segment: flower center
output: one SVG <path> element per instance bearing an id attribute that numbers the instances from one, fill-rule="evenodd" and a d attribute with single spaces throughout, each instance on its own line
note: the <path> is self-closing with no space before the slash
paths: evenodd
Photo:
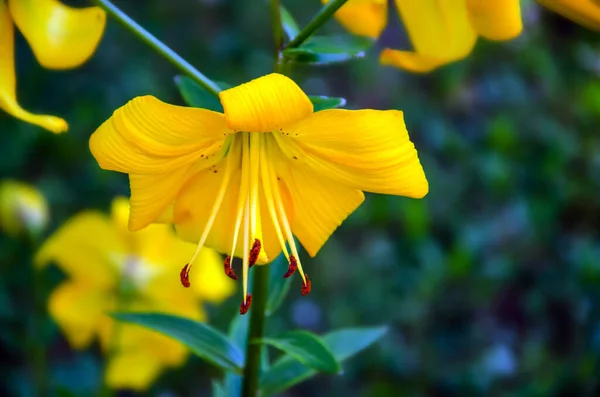
<path id="1" fill-rule="evenodd" d="M 288 261 L 289 267 L 283 278 L 290 277 L 297 269 L 302 277 L 302 294 L 306 295 L 311 290 L 311 283 L 301 266 L 297 249 L 283 202 L 279 181 L 275 170 L 273 159 L 279 149 L 278 144 L 272 133 L 257 133 L 239 132 L 232 136 L 229 151 L 222 161 L 225 161 L 224 172 L 216 198 L 192 259 L 183 268 L 180 275 L 183 286 L 189 288 L 189 273 L 198 253 L 204 245 L 219 211 L 224 198 L 232 179 L 233 171 L 241 170 L 241 177 L 233 227 L 231 254 L 224 259 L 224 270 L 226 275 L 236 280 L 237 276 L 231 266 L 240 233 L 242 229 L 242 263 L 243 301 L 240 307 L 240 313 L 244 314 L 249 310 L 252 295 L 247 292 L 248 270 L 259 261 L 264 262 L 270 261 L 262 247 L 261 239 L 262 233 L 260 214 L 259 194 L 262 188 L 262 196 L 272 222 L 276 236 L 283 252 Z"/>

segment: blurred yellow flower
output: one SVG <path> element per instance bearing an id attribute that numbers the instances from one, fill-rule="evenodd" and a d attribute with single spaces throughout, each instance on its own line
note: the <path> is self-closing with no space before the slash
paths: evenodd
<path id="1" fill-rule="evenodd" d="M 83 349 L 97 336 L 109 358 L 105 377 L 107 384 L 115 388 L 146 389 L 166 367 L 182 365 L 187 356 L 187 350 L 178 342 L 139 326 L 115 322 L 105 314 L 114 311 L 162 312 L 200 320 L 206 318 L 199 302 L 205 301 L 218 302 L 233 294 L 235 286 L 231 280 L 221 277 L 221 258 L 214 250 L 202 249 L 196 259 L 198 270 L 191 290 L 182 289 L 176 278 L 171 277 L 171 269 L 190 257 L 194 251 L 194 245 L 179 240 L 170 225 L 152 225 L 142 231 L 131 233 L 127 228 L 129 205 L 126 198 L 118 198 L 113 201 L 111 218 L 97 211 L 86 211 L 72 218 L 44 243 L 35 258 L 36 266 L 43 266 L 54 261 L 69 277 L 53 291 L 49 299 L 49 312 L 74 348 Z"/>
<path id="2" fill-rule="evenodd" d="M 509 40 L 518 36 L 522 29 L 521 14 L 519 0 L 395 0 L 400 16 L 414 47 L 414 51 L 403 51 L 386 48 L 381 53 L 380 62 L 385 65 L 390 65 L 414 72 L 427 72 L 444 65 L 464 58 L 470 54 L 478 36 L 493 40 Z M 349 0 L 336 14 L 336 18 L 349 30 L 356 34 L 377 38 L 387 23 L 387 0 Z M 324 4 L 330 0 L 322 0 Z"/>
<path id="3" fill-rule="evenodd" d="M 27 233 L 32 236 L 39 236 L 45 229 L 48 223 L 49 217 L 49 213 L 47 203 L 45 197 L 34 187 L 22 182 L 11 180 L 0 181 L 0 227 L 5 233 L 14 237 Z"/>
<path id="4" fill-rule="evenodd" d="M 65 132 L 68 128 L 66 121 L 54 116 L 33 114 L 23 109 L 16 100 L 16 90 L 13 21 L 30 45 L 37 59 L 43 67 L 50 69 L 69 69 L 79 66 L 92 55 L 100 40 L 104 29 L 106 17 L 104 11 L 97 7 L 75 9 L 67 6 L 56 0 L 0 0 L 0 109 L 24 121 L 41 126 L 55 133 Z"/>
<path id="5" fill-rule="evenodd" d="M 550 9 L 590 29 L 597 31 L 600 31 L 600 1 L 596 0 L 536 0 L 541 4 Z"/>
<path id="6" fill-rule="evenodd" d="M 364 198 L 363 191 L 421 198 L 428 192 L 428 185 L 414 146 L 410 140 L 400 111 L 356 110 L 325 110 L 314 113 L 312 104 L 304 92 L 290 79 L 280 74 L 271 74 L 219 93 L 225 114 L 204 109 L 174 106 L 150 96 L 136 98 L 115 112 L 90 138 L 90 149 L 102 168 L 126 173 L 130 175 L 131 198 L 130 230 L 140 230 L 153 222 L 166 221 L 174 223 L 180 236 L 189 241 L 198 241 L 198 250 L 205 244 L 229 255 L 225 262 L 226 273 L 233 278 L 237 278 L 230 267 L 233 256 L 242 257 L 244 299 L 241 306 L 242 314 L 248 310 L 247 276 L 249 267 L 256 263 L 263 264 L 273 259 L 283 250 L 290 264 L 289 276 L 298 268 L 302 279 L 302 292 L 309 293 L 310 283 L 300 264 L 293 234 L 313 257 L 341 222 L 361 204 Z M 181 274 L 183 282 L 190 271 L 186 266 Z"/>

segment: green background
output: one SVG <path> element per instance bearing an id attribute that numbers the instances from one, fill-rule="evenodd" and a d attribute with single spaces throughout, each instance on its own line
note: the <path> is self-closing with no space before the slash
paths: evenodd
<path id="1" fill-rule="evenodd" d="M 308 94 L 346 97 L 349 108 L 402 109 L 430 184 L 430 192 L 424 200 L 372 195 L 335 233 L 315 259 L 303 259 L 314 286 L 311 295 L 302 297 L 296 283 L 276 317 L 268 320 L 271 331 L 300 328 L 322 333 L 340 327 L 388 324 L 391 331 L 377 344 L 344 364 L 343 376 L 319 376 L 290 390 L 285 396 L 591 396 L 600 394 L 598 379 L 600 343 L 600 205 L 600 48 L 598 36 L 536 5 L 524 2 L 524 33 L 511 43 L 494 43 L 480 40 L 470 58 L 426 75 L 415 75 L 377 64 L 381 47 L 410 48 L 394 8 L 390 9 L 390 26 L 364 59 L 331 66 L 294 66 L 293 77 Z M 128 195 L 127 175 L 101 171 L 88 150 L 88 137 L 114 110 L 135 96 L 152 94 L 169 103 L 184 104 L 172 79 L 178 71 L 111 19 L 95 57 L 77 71 L 51 72 L 39 67 L 23 37 L 17 34 L 18 97 L 27 110 L 63 116 L 70 122 L 69 134 L 57 136 L 0 113 L 0 177 L 24 180 L 41 188 L 51 206 L 51 232 L 79 210 L 94 208 L 107 210 L 114 195 Z M 212 79 L 236 85 L 272 71 L 272 40 L 267 2 L 240 0 L 150 0 L 139 2 L 120 0 L 117 5 Z M 4 395 L 31 395 L 31 364 L 23 338 L 31 313 L 31 248 L 25 243 L 2 235 L 0 243 L 0 392 Z M 47 348 L 51 385 L 81 396 L 93 395 L 99 380 L 102 359 L 96 346 L 83 352 L 73 352 L 50 319 L 35 331 Z M 184 367 L 165 372 L 146 395 L 209 396 L 210 380 L 221 374 L 195 357 Z M 238 310 L 240 291 L 224 305 L 208 308 L 214 326 L 223 329 Z M 302 27 L 320 7 L 318 0 L 283 0 Z M 318 34 L 344 32 L 336 22 L 329 22 Z M 49 290 L 60 281 L 58 272 L 49 272 Z"/>

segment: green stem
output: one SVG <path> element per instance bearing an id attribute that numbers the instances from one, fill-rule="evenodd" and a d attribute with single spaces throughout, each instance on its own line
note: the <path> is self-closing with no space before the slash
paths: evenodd
<path id="1" fill-rule="evenodd" d="M 34 374 L 34 382 L 38 396 L 43 397 L 48 395 L 47 372 L 45 348 L 45 339 L 39 335 L 43 333 L 45 313 L 45 283 L 44 274 L 32 264 L 31 269 L 32 273 L 33 291 L 33 310 L 28 334 L 32 357 Z M 31 235 L 29 239 L 29 243 L 31 248 L 31 252 L 36 252 L 39 247 L 39 237 Z"/>
<path id="2" fill-rule="evenodd" d="M 278 54 L 283 44 L 283 29 L 280 8 L 279 0 L 271 0 L 270 3 L 271 20 L 273 35 L 275 49 L 275 53 Z"/>
<path id="3" fill-rule="evenodd" d="M 307 39 L 319 28 L 333 16 L 333 14 L 347 2 L 347 0 L 332 0 L 322 7 L 322 8 L 308 24 L 299 33 L 287 46 L 287 48 L 292 48 L 300 46 L 303 42 Z"/>
<path id="4" fill-rule="evenodd" d="M 159 40 L 134 21 L 108 0 L 91 0 L 96 4 L 102 8 L 112 17 L 116 20 L 123 26 L 151 48 L 162 56 L 212 94 L 218 97 L 218 93 L 222 90 L 219 86 L 195 68 L 188 62 Z"/>
<path id="5" fill-rule="evenodd" d="M 251 309 L 251 314 L 246 353 L 246 361 L 243 374 L 242 397 L 256 397 L 259 389 L 259 378 L 260 372 L 262 343 L 253 343 L 254 340 L 262 338 L 264 333 L 265 316 L 268 294 L 269 272 L 268 264 L 262 266 L 255 266 L 254 269 L 252 292 L 253 299 Z"/>

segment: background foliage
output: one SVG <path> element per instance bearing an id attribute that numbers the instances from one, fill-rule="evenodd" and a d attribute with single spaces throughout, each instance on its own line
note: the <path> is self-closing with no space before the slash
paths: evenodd
<path id="1" fill-rule="evenodd" d="M 381 342 L 345 364 L 342 376 L 320 376 L 289 391 L 288 396 L 452 396 L 598 396 L 600 337 L 600 208 L 598 197 L 600 190 L 600 59 L 598 35 L 527 2 L 524 6 L 525 32 L 510 43 L 491 43 L 480 40 L 471 58 L 427 75 L 414 75 L 377 65 L 378 47 L 409 45 L 395 12 L 390 12 L 390 27 L 365 59 L 328 67 L 295 67 L 293 76 L 309 95 L 345 96 L 350 108 L 402 109 L 431 185 L 430 194 L 423 200 L 369 195 L 365 204 L 347 220 L 314 260 L 304 260 L 313 281 L 313 292 L 306 298 L 293 289 L 277 316 L 268 320 L 274 331 L 298 327 L 321 333 L 344 326 L 390 324 L 390 330 Z M 20 101 L 28 109 L 64 116 L 70 123 L 69 134 L 58 136 L 0 114 L 0 176 L 34 182 L 47 196 L 52 210 L 51 231 L 82 208 L 107 209 L 113 196 L 128 193 L 127 176 L 100 170 L 86 146 L 90 134 L 118 107 L 137 95 L 151 94 L 171 103 L 184 104 L 172 78 L 177 71 L 111 20 L 95 58 L 76 71 L 50 72 L 37 65 L 23 38 L 17 35 L 17 66 Z M 272 71 L 272 44 L 268 10 L 259 2 L 240 0 L 147 0 L 142 8 L 137 2 L 119 1 L 115 3 L 211 78 L 237 84 Z M 23 336 L 31 327 L 32 299 L 48 292 L 34 290 L 30 265 L 31 245 L 3 236 L 0 242 L 0 363 L 2 396 L 31 394 L 31 360 Z M 102 362 L 97 350 L 73 352 L 50 319 L 33 329 L 47 350 L 52 385 L 76 395 L 90 395 L 97 388 Z M 211 377 L 219 376 L 215 369 L 194 358 L 183 368 L 167 372 L 147 395 L 209 395 Z M 318 9 L 319 1 L 289 0 L 283 2 L 302 26 Z M 238 296 L 222 306 L 209 308 L 212 324 L 222 329 L 237 312 Z M 49 274 L 48 290 L 61 279 L 57 270 Z M 323 31 L 343 31 L 333 21 Z"/>

